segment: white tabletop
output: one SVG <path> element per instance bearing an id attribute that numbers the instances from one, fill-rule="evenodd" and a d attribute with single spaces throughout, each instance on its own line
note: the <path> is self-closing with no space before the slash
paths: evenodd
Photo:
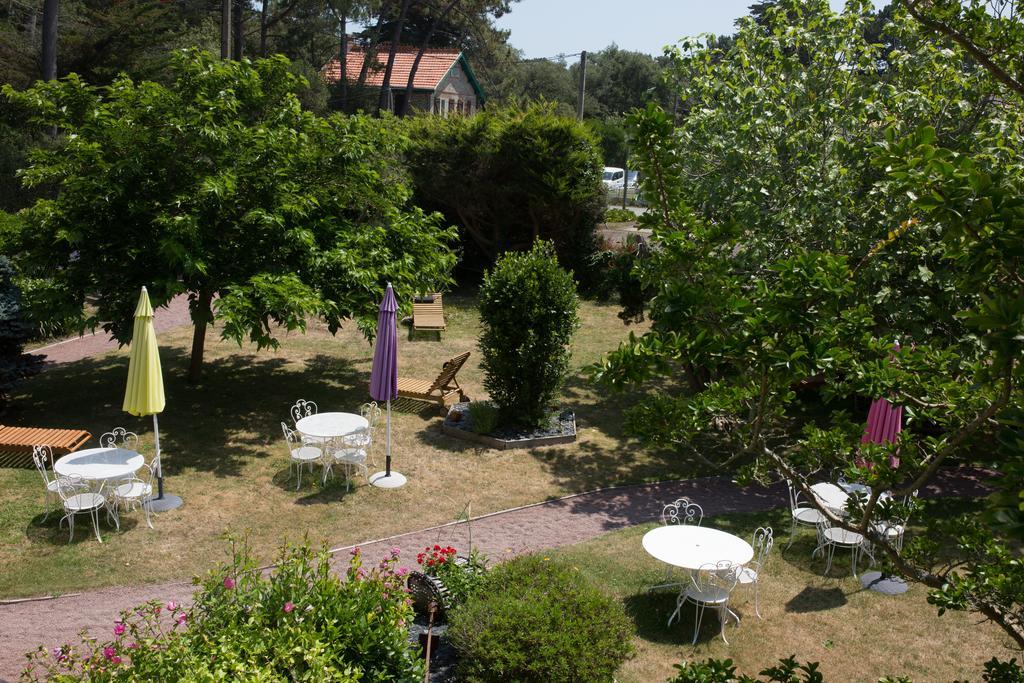
<path id="1" fill-rule="evenodd" d="M 306 436 L 321 439 L 328 439 L 343 436 L 362 429 L 367 429 L 369 425 L 367 419 L 357 414 L 341 412 L 324 412 L 302 418 L 296 424 L 296 430 Z"/>
<path id="2" fill-rule="evenodd" d="M 822 482 L 809 486 L 822 505 L 836 512 L 841 512 L 845 509 L 849 497 L 847 493 L 837 485 L 829 482 Z"/>
<path id="3" fill-rule="evenodd" d="M 704 565 L 727 561 L 740 565 L 746 565 L 753 557 L 753 549 L 747 541 L 734 535 L 713 528 L 688 525 L 667 525 L 653 529 L 644 535 L 642 543 L 645 550 L 652 556 L 671 565 L 691 570 L 698 570 Z"/>
<path id="4" fill-rule="evenodd" d="M 53 468 L 57 475 L 65 477 L 76 476 L 92 481 L 102 481 L 126 478 L 138 470 L 144 463 L 144 458 L 139 452 L 118 448 L 102 447 L 81 450 L 61 457 L 54 463 Z"/>

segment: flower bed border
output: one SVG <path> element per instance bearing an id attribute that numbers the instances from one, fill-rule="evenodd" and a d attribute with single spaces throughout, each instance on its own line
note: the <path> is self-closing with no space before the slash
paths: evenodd
<path id="1" fill-rule="evenodd" d="M 573 443 L 577 440 L 577 430 L 574 412 L 569 420 L 569 426 L 563 429 L 563 434 L 520 439 L 505 439 L 485 434 L 478 434 L 463 428 L 465 420 L 455 421 L 450 418 L 453 412 L 468 412 L 469 402 L 461 402 L 452 405 L 449 409 L 442 426 L 442 432 L 456 438 L 477 443 L 489 448 L 504 450 L 520 448 L 532 448 Z"/>

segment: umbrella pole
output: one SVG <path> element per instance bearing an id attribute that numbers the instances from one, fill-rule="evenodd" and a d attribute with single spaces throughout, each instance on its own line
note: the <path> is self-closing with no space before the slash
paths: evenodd
<path id="1" fill-rule="evenodd" d="M 391 474 L 391 416 L 390 399 L 387 400 L 387 424 L 386 447 L 386 471 L 385 476 L 390 478 Z"/>
<path id="2" fill-rule="evenodd" d="M 159 437 L 158 416 L 154 412 L 153 417 L 154 430 L 155 452 L 155 456 L 157 464 L 157 471 L 158 493 L 157 500 L 161 500 L 164 499 L 162 467 L 162 462 L 160 456 L 160 444 Z"/>

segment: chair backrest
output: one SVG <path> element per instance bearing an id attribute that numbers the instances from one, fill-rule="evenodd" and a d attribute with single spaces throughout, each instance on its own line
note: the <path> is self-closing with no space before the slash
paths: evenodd
<path id="1" fill-rule="evenodd" d="M 78 475 L 71 475 L 67 476 L 59 476 L 56 478 L 57 484 L 57 492 L 62 501 L 66 501 L 72 497 L 87 490 L 87 486 L 84 479 Z"/>
<path id="2" fill-rule="evenodd" d="M 53 460 L 52 451 L 48 445 L 38 445 L 33 447 L 32 459 L 44 482 L 44 485 L 49 486 L 51 480 L 49 474 L 48 468 L 52 466 Z"/>
<path id="3" fill-rule="evenodd" d="M 440 373 L 431 386 L 428 393 L 445 388 L 453 381 L 456 375 L 469 357 L 470 352 L 464 352 L 464 353 L 454 357 L 444 363 Z"/>
<path id="4" fill-rule="evenodd" d="M 382 413 L 380 408 L 376 402 L 369 402 L 360 406 L 360 415 L 368 421 L 368 428 L 370 432 L 374 431 L 381 418 Z"/>
<path id="5" fill-rule="evenodd" d="M 101 435 L 100 440 L 101 446 L 111 448 L 122 448 L 128 450 L 137 450 L 138 446 L 139 438 L 134 432 L 127 431 L 124 427 L 117 427 L 112 430 Z"/>
<path id="6" fill-rule="evenodd" d="M 754 550 L 754 559 L 759 568 L 763 566 L 773 546 L 774 541 L 773 536 L 773 531 L 771 527 L 760 527 L 755 530 L 752 540 L 752 546 Z"/>
<path id="7" fill-rule="evenodd" d="M 794 511 L 798 509 L 814 507 L 803 498 L 803 493 L 790 479 L 786 479 L 789 497 L 791 511 Z"/>
<path id="8" fill-rule="evenodd" d="M 697 526 L 701 525 L 704 514 L 701 506 L 684 497 L 677 500 L 664 506 L 661 515 L 661 520 L 664 525 L 686 525 L 691 524 Z"/>
<path id="9" fill-rule="evenodd" d="M 716 563 L 708 563 L 701 565 L 697 572 L 691 572 L 691 582 L 698 592 L 702 594 L 718 588 L 730 594 L 737 584 L 741 567 L 727 560 L 723 560 Z"/>
<path id="10" fill-rule="evenodd" d="M 289 453 L 290 454 L 293 449 L 301 446 L 302 444 L 301 437 L 282 420 L 281 426 L 284 437 Z"/>
<path id="11" fill-rule="evenodd" d="M 299 399 L 291 408 L 291 413 L 294 423 L 296 423 L 303 418 L 317 414 L 318 410 L 317 404 L 315 402 L 304 399 Z"/>

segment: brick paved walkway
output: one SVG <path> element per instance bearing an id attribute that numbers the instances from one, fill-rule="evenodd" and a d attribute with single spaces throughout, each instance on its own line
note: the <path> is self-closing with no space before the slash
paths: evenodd
<path id="1" fill-rule="evenodd" d="M 87 357 L 103 354 L 118 349 L 118 343 L 100 329 L 95 332 L 57 342 L 31 351 L 31 353 L 46 355 L 44 367 L 59 364 L 77 361 Z M 191 324 L 187 296 L 179 295 L 172 300 L 167 307 L 157 308 L 154 313 L 154 326 L 157 333 Z"/>
<path id="2" fill-rule="evenodd" d="M 787 505 L 783 488 L 739 487 L 724 477 L 709 478 L 620 487 L 576 495 L 476 518 L 472 523 L 473 546 L 495 562 L 525 553 L 575 544 L 615 530 L 656 520 L 662 503 L 686 495 L 701 502 L 707 517 L 726 513 L 767 511 Z M 120 611 L 151 599 L 189 602 L 193 589 L 189 581 L 142 586 L 112 588 L 44 600 L 0 605 L 0 680 L 16 678 L 24 661 L 23 654 L 44 643 L 48 647 L 75 639 L 80 628 L 89 627 L 102 639 L 106 637 Z M 412 564 L 416 552 L 439 537 L 458 547 L 466 547 L 469 530 L 466 523 L 408 533 L 358 544 L 369 562 L 376 562 L 392 547 L 400 547 L 403 557 Z M 984 481 L 991 473 L 964 468 L 944 471 L 922 492 L 923 496 L 977 497 L 989 493 Z M 336 548 L 335 568 L 346 567 L 350 546 Z"/>

